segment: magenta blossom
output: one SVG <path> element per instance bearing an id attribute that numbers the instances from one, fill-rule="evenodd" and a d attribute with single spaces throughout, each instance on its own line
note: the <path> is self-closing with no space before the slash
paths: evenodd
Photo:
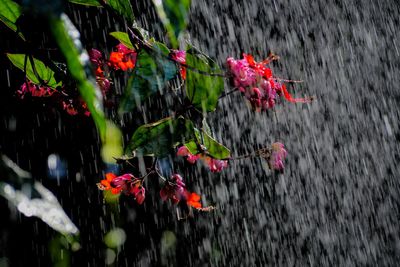
<path id="1" fill-rule="evenodd" d="M 272 150 L 272 152 L 268 163 L 269 163 L 270 168 L 275 170 L 282 171 L 284 168 L 284 161 L 287 155 L 287 151 L 285 149 L 283 144 L 279 142 L 278 142 L 271 144 Z"/>
<path id="2" fill-rule="evenodd" d="M 177 151 L 177 156 L 181 156 L 186 157 L 186 159 L 189 163 L 193 164 L 199 159 L 201 159 L 208 167 L 212 172 L 219 172 L 221 171 L 228 166 L 228 161 L 226 160 L 221 160 L 215 159 L 206 155 L 202 153 L 199 153 L 195 155 L 191 154 L 186 146 L 181 146 Z"/>
<path id="3" fill-rule="evenodd" d="M 33 97 L 48 97 L 53 95 L 56 91 L 53 89 L 44 85 L 37 85 L 28 80 L 22 84 L 20 90 L 16 91 L 21 99 L 23 99 L 25 95 L 29 94 Z"/>
<path id="4" fill-rule="evenodd" d="M 219 160 L 208 157 L 206 160 L 206 162 L 211 172 L 220 172 L 229 165 L 227 160 Z"/>
<path id="5" fill-rule="evenodd" d="M 96 66 L 99 66 L 103 64 L 103 57 L 102 52 L 101 52 L 98 50 L 93 48 L 88 51 L 90 61 Z"/>
<path id="6" fill-rule="evenodd" d="M 185 189 L 185 185 L 183 181 L 183 178 L 178 174 L 173 174 L 170 179 L 170 181 L 167 181 L 164 186 L 161 190 L 160 192 L 160 196 L 163 201 L 165 201 L 169 199 L 175 204 L 176 204 L 184 197 Z"/>

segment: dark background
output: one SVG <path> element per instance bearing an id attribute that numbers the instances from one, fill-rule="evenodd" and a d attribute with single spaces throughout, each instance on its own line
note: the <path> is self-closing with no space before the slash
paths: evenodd
<path id="1" fill-rule="evenodd" d="M 295 96 L 315 95 L 318 101 L 305 105 L 284 102 L 269 113 L 256 113 L 250 110 L 242 96 L 235 95 L 225 98 L 208 118 L 219 140 L 239 154 L 279 141 L 285 144 L 289 153 L 284 174 L 275 175 L 259 159 L 236 161 L 220 174 L 211 174 L 199 164 L 182 171 L 188 185 L 218 209 L 212 213 L 196 213 L 194 217 L 183 221 L 177 221 L 174 207 L 162 203 L 158 196 L 159 182 L 149 181 L 147 186 L 149 190 L 145 204 L 139 207 L 130 199 L 121 199 L 121 227 L 127 232 L 127 239 L 118 256 L 115 266 L 157 266 L 161 265 L 198 266 L 276 266 L 397 266 L 400 259 L 399 186 L 400 133 L 399 128 L 400 83 L 399 31 L 400 5 L 398 1 L 317 1 L 313 0 L 269 1 L 209 1 L 197 0 L 192 3 L 189 26 L 190 40 L 222 65 L 228 56 L 239 57 L 241 52 L 253 53 L 259 61 L 271 50 L 282 57 L 273 67 L 277 77 L 305 80 L 302 85 L 288 86 Z M 102 236 L 114 226 L 115 217 L 107 209 L 95 185 L 102 177 L 103 166 L 99 154 L 99 143 L 96 131 L 90 118 L 69 116 L 53 105 L 40 100 L 18 100 L 14 95 L 23 80 L 23 74 L 7 61 L 4 52 L 20 52 L 23 46 L 10 30 L 1 24 L 0 87 L 0 149 L 54 192 L 67 213 L 81 231 L 81 250 L 72 254 L 71 266 L 105 266 L 105 247 Z M 47 266 L 52 265 L 48 249 L 49 241 L 57 234 L 38 219 L 20 216 L 4 199 L 0 199 L 0 264 L 14 266 Z M 108 52 L 115 43 L 106 33 L 121 28 L 106 11 L 69 5 L 67 11 L 83 35 L 83 42 Z M 150 3 L 141 0 L 134 8 L 139 24 L 162 41 L 164 35 Z M 47 156 L 57 153 L 68 165 L 68 175 L 58 183 L 47 176 Z M 166 230 L 176 235 L 176 246 L 164 253 L 162 240 Z M 55 49 L 54 44 L 40 33 L 34 33 L 36 42 Z M 134 131 L 125 124 L 124 132 L 130 135 Z M 141 118 L 140 112 L 132 115 Z"/>

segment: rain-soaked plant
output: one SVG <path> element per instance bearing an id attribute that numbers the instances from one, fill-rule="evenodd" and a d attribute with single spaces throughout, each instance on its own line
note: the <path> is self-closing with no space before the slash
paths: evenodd
<path id="1" fill-rule="evenodd" d="M 15 94 L 21 99 L 48 98 L 54 106 L 72 116 L 91 116 L 98 130 L 102 144 L 102 156 L 105 163 L 116 163 L 131 167 L 132 171 L 123 174 L 107 172 L 104 179 L 98 183 L 98 188 L 114 195 L 124 194 L 133 197 L 139 205 L 145 201 L 146 191 L 144 184 L 145 179 L 152 176 L 162 178 L 164 185 L 159 194 L 163 201 L 169 200 L 175 204 L 181 202 L 194 209 L 208 211 L 215 208 L 200 201 L 200 195 L 188 189 L 182 176 L 173 170 L 165 171 L 158 161 L 167 157 L 183 157 L 190 165 L 200 161 L 212 172 L 220 172 L 229 167 L 229 162 L 245 158 L 258 157 L 265 159 L 270 169 L 282 172 L 287 153 L 283 144 L 278 142 L 249 154 L 233 156 L 230 150 L 214 138 L 213 131 L 206 122 L 207 114 L 215 110 L 220 99 L 236 92 L 242 94 L 254 112 L 263 112 L 271 109 L 283 99 L 293 103 L 310 103 L 314 98 L 295 98 L 288 92 L 286 84 L 301 82 L 279 78 L 273 75 L 271 64 L 280 57 L 272 53 L 259 63 L 249 54 L 244 54 L 242 59 L 227 58 L 225 67 L 219 66 L 214 60 L 189 43 L 183 41 L 190 4 L 190 0 L 166 1 L 153 0 L 154 5 L 168 35 L 170 49 L 164 43 L 157 41 L 135 23 L 130 0 L 69 0 L 73 3 L 107 9 L 125 28 L 125 32 L 117 31 L 108 33 L 120 42 L 109 55 L 93 47 L 91 43 L 81 44 L 80 34 L 63 10 L 62 1 L 52 1 L 47 6 L 38 0 L 23 1 L 23 7 L 11 0 L 2 0 L 0 4 L 0 19 L 29 45 L 29 37 L 19 23 L 22 16 L 40 17 L 47 22 L 53 38 L 66 61 L 56 62 L 51 58 L 37 57 L 33 48 L 26 54 L 6 54 L 11 62 L 25 73 L 25 79 Z M 135 114 L 145 112 L 146 101 L 160 94 L 173 94 L 169 104 L 165 101 L 166 117 L 138 127 L 130 133 L 131 137 L 124 148 L 119 122 L 127 118 L 126 113 Z M 121 95 L 117 92 L 114 82 L 125 78 L 126 87 Z M 152 158 L 151 163 L 140 171 L 139 165 L 134 162 L 145 157 Z M 114 114 L 118 110 L 119 118 L 108 119 L 106 114 Z M 87 51 L 84 46 L 92 48 Z"/>

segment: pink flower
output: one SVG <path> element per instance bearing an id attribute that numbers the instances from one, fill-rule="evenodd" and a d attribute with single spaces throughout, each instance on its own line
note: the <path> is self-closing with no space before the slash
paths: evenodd
<path id="1" fill-rule="evenodd" d="M 276 102 L 276 95 L 283 96 L 287 101 L 295 103 L 310 103 L 314 98 L 293 98 L 287 90 L 285 84 L 281 84 L 278 79 L 274 78 L 271 69 L 265 65 L 269 64 L 272 60 L 276 60 L 278 57 L 272 54 L 265 60 L 261 62 L 256 62 L 252 55 L 243 54 L 243 59 L 240 60 L 236 60 L 231 57 L 227 59 L 227 63 L 228 69 L 232 77 L 231 81 L 234 87 L 238 88 L 245 96 L 249 101 L 252 107 L 257 111 L 270 109 L 273 108 Z"/>
<path id="2" fill-rule="evenodd" d="M 135 200 L 139 205 L 143 204 L 143 203 L 145 199 L 145 188 L 140 184 L 142 183 L 132 183 L 134 182 L 130 183 L 130 189 L 128 195 L 130 195 L 134 196 Z"/>
<path id="3" fill-rule="evenodd" d="M 170 179 L 170 181 L 167 181 L 163 188 L 161 189 L 160 194 L 161 200 L 165 201 L 169 199 L 175 204 L 179 203 L 181 200 L 185 200 L 187 205 L 193 207 L 197 209 L 201 208 L 202 206 L 200 202 L 200 197 L 198 194 L 189 192 L 185 189 L 185 185 L 183 182 L 183 178 L 178 174 L 173 174 Z"/>
<path id="4" fill-rule="evenodd" d="M 211 172 L 220 172 L 229 165 L 227 160 L 219 160 L 208 157 L 206 160 L 206 162 Z"/>
<path id="5" fill-rule="evenodd" d="M 64 100 L 60 103 L 62 103 L 62 107 L 69 115 L 74 116 L 80 114 L 85 114 L 83 115 L 88 116 L 91 114 L 90 113 L 85 102 L 82 100 L 78 98 L 79 99 L 71 99 Z"/>
<path id="6" fill-rule="evenodd" d="M 228 68 L 231 73 L 233 76 L 234 86 L 238 88 L 244 88 L 250 86 L 252 86 L 256 84 L 256 75 L 255 71 L 251 68 L 249 66 L 248 62 L 245 60 L 235 60 L 232 58 L 228 58 L 227 61 Z"/>
<path id="7" fill-rule="evenodd" d="M 98 50 L 93 48 L 88 51 L 90 61 L 96 66 L 98 67 L 99 66 L 102 64 L 103 64 L 103 57 L 102 52 L 101 52 Z"/>
<path id="8" fill-rule="evenodd" d="M 182 146 L 178 148 L 177 155 L 177 156 L 181 156 L 186 157 L 186 159 L 189 163 L 193 164 L 199 159 L 201 159 L 209 168 L 212 172 L 218 172 L 222 171 L 222 169 L 226 168 L 228 164 L 228 160 L 218 160 L 210 157 L 205 154 L 201 153 L 194 155 L 190 153 L 186 146 Z"/>
<path id="9" fill-rule="evenodd" d="M 173 174 L 170 179 L 170 181 L 167 181 L 164 186 L 161 190 L 160 192 L 160 196 L 163 201 L 165 201 L 169 199 L 176 204 L 181 200 L 184 195 L 185 191 L 185 185 L 183 182 L 183 178 L 178 174 Z"/>
<path id="10" fill-rule="evenodd" d="M 129 196 L 133 196 L 135 200 L 139 205 L 143 204 L 145 197 L 145 189 L 142 185 L 142 180 L 136 177 L 129 173 L 118 176 L 112 173 L 106 173 L 106 179 L 102 180 L 100 184 L 98 184 L 99 189 L 104 190 L 111 190 L 112 193 L 115 194 L 123 193 Z"/>
<path id="11" fill-rule="evenodd" d="M 284 161 L 287 155 L 287 151 L 285 149 L 283 144 L 279 142 L 278 142 L 271 144 L 272 150 L 272 152 L 268 163 L 269 163 L 270 168 L 275 170 L 282 171 L 284 168 Z"/>
<path id="12" fill-rule="evenodd" d="M 171 55 L 170 53 L 171 58 L 177 62 L 182 64 L 186 64 L 186 51 L 182 50 L 171 50 Z M 183 80 L 187 79 L 186 78 L 186 69 L 184 66 L 180 66 L 180 73 Z"/>
<path id="13" fill-rule="evenodd" d="M 186 146 L 182 146 L 178 149 L 177 154 L 177 156 L 181 156 L 186 157 L 186 159 L 189 163 L 194 164 L 201 156 L 200 154 L 196 155 L 191 154 Z"/>
<path id="14" fill-rule="evenodd" d="M 22 84 L 20 90 L 17 91 L 17 93 L 21 99 L 23 99 L 25 95 L 29 94 L 33 97 L 48 97 L 53 95 L 56 91 L 53 89 L 44 85 L 37 85 L 28 80 Z"/>

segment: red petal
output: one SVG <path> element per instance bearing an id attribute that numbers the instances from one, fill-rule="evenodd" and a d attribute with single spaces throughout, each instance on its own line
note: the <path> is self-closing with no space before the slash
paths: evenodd
<path id="1" fill-rule="evenodd" d="M 106 180 L 110 182 L 115 178 L 117 177 L 115 174 L 111 173 L 107 173 L 106 176 Z"/>
<path id="2" fill-rule="evenodd" d="M 312 100 L 312 98 L 293 98 L 287 90 L 285 84 L 283 84 L 282 87 L 282 91 L 286 100 L 290 102 L 297 103 L 310 103 Z"/>

